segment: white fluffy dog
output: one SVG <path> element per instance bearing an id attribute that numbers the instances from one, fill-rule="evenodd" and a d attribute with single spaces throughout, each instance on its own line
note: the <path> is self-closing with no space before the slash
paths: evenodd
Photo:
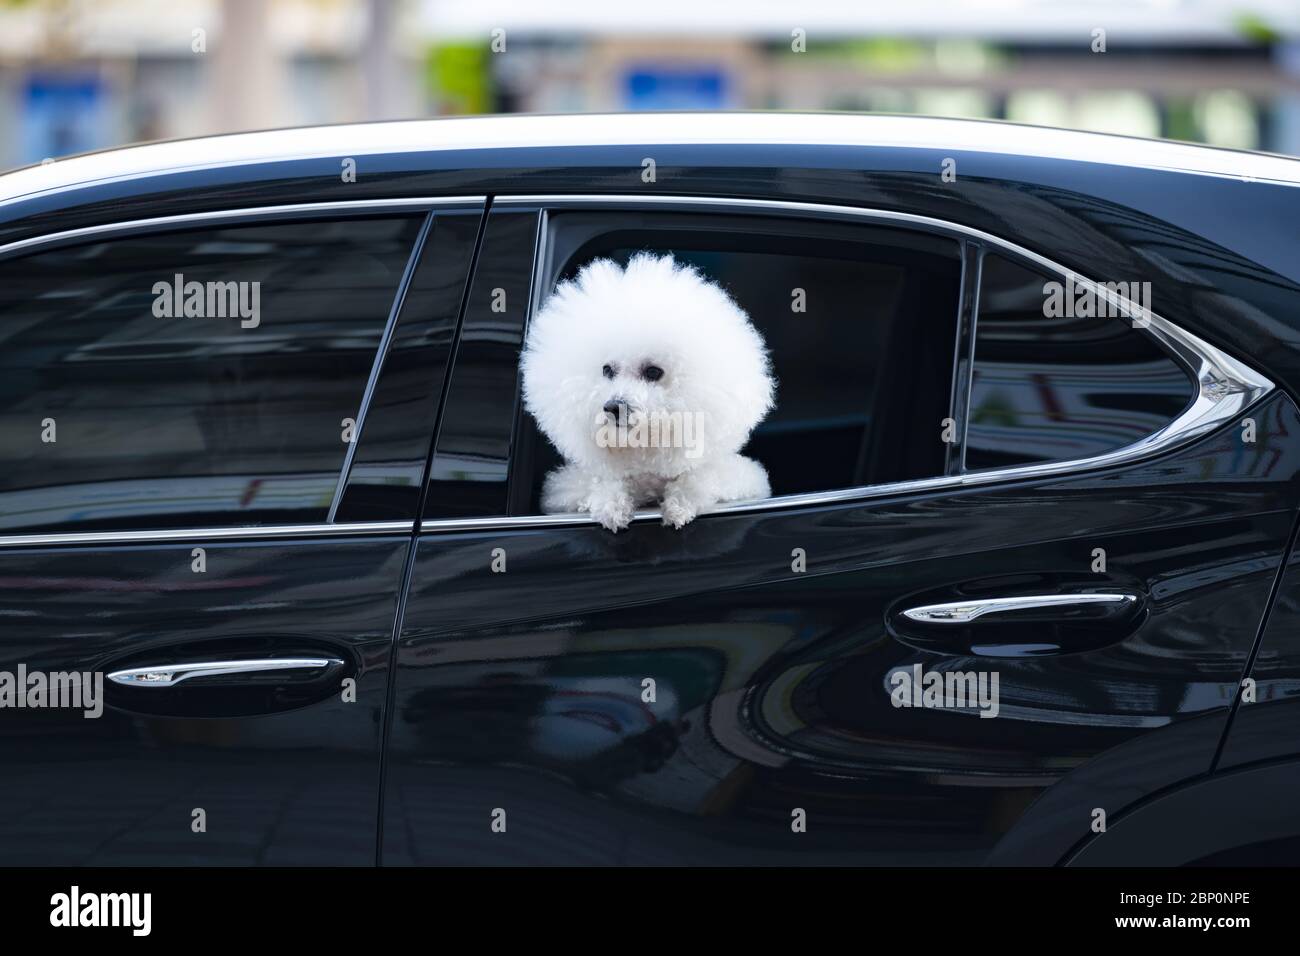
<path id="1" fill-rule="evenodd" d="M 612 532 L 627 527 L 637 507 L 659 503 L 665 524 L 679 528 L 718 502 L 769 497 L 770 487 L 764 466 L 739 454 L 753 429 L 772 408 L 775 388 L 764 342 L 743 311 L 722 288 L 670 257 L 639 253 L 623 268 L 611 260 L 596 260 L 584 267 L 572 281 L 561 283 L 532 322 L 522 356 L 524 406 L 567 462 L 546 477 L 541 504 L 547 513 L 586 512 Z"/>

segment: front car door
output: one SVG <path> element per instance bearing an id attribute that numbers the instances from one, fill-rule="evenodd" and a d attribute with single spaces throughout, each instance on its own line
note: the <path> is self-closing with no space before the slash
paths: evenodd
<path id="1" fill-rule="evenodd" d="M 0 755 L 6 782 L 0 794 L 0 860 L 7 864 L 170 864 L 373 865 L 392 630 L 431 433 L 482 211 L 480 201 L 310 205 L 209 213 L 46 235 L 0 248 Z"/>

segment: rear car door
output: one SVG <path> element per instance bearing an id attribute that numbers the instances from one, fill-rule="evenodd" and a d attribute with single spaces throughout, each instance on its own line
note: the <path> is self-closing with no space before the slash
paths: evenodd
<path id="1" fill-rule="evenodd" d="M 1002 238 L 916 215 L 756 201 L 611 197 L 532 198 L 495 201 L 467 306 L 462 354 L 454 366 L 399 639 L 383 824 L 383 860 L 392 863 L 1055 863 L 1135 799 L 1209 770 L 1296 513 L 1296 407 L 1268 381 L 1226 354 L 1162 320 L 1135 277 L 1096 277 L 1139 285 L 1097 286 Z M 776 412 L 755 432 L 747 452 L 768 467 L 775 498 L 724 507 L 675 532 L 650 513 L 616 536 L 581 516 L 540 515 L 537 491 L 556 456 L 518 405 L 517 359 L 528 316 L 558 280 L 596 256 L 623 258 L 640 249 L 674 252 L 726 286 L 766 337 L 780 384 Z"/>
<path id="2" fill-rule="evenodd" d="M 321 205 L 177 216 L 45 236 L 0 248 L 0 764 L 0 862 L 7 864 L 374 864 L 382 727 L 393 622 L 431 433 L 482 209 L 482 201 Z"/>

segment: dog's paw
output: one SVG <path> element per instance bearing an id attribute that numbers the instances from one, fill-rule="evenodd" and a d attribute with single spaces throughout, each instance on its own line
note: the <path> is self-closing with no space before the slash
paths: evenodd
<path id="1" fill-rule="evenodd" d="M 631 498 L 618 497 L 598 500 L 589 502 L 588 510 L 592 517 L 606 529 L 613 532 L 617 532 L 626 528 L 630 525 L 635 510 Z"/>
<path id="2" fill-rule="evenodd" d="M 664 525 L 679 529 L 694 519 L 698 514 L 699 510 L 695 503 L 680 495 L 669 495 L 662 501 L 661 510 Z"/>

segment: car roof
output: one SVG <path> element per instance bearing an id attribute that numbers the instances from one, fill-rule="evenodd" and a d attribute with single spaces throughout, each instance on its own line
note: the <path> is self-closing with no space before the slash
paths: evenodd
<path id="1" fill-rule="evenodd" d="M 434 151 L 598 146 L 785 145 L 916 148 L 950 153 L 979 152 L 1096 163 L 1300 185 L 1300 159 L 1264 153 L 1213 148 L 1178 142 L 987 121 L 847 113 L 709 112 L 685 113 L 651 112 L 647 113 L 489 116 L 293 128 L 144 144 L 86 154 L 23 168 L 0 176 L 0 205 L 48 193 L 106 183 L 203 169 L 304 159 Z"/>

